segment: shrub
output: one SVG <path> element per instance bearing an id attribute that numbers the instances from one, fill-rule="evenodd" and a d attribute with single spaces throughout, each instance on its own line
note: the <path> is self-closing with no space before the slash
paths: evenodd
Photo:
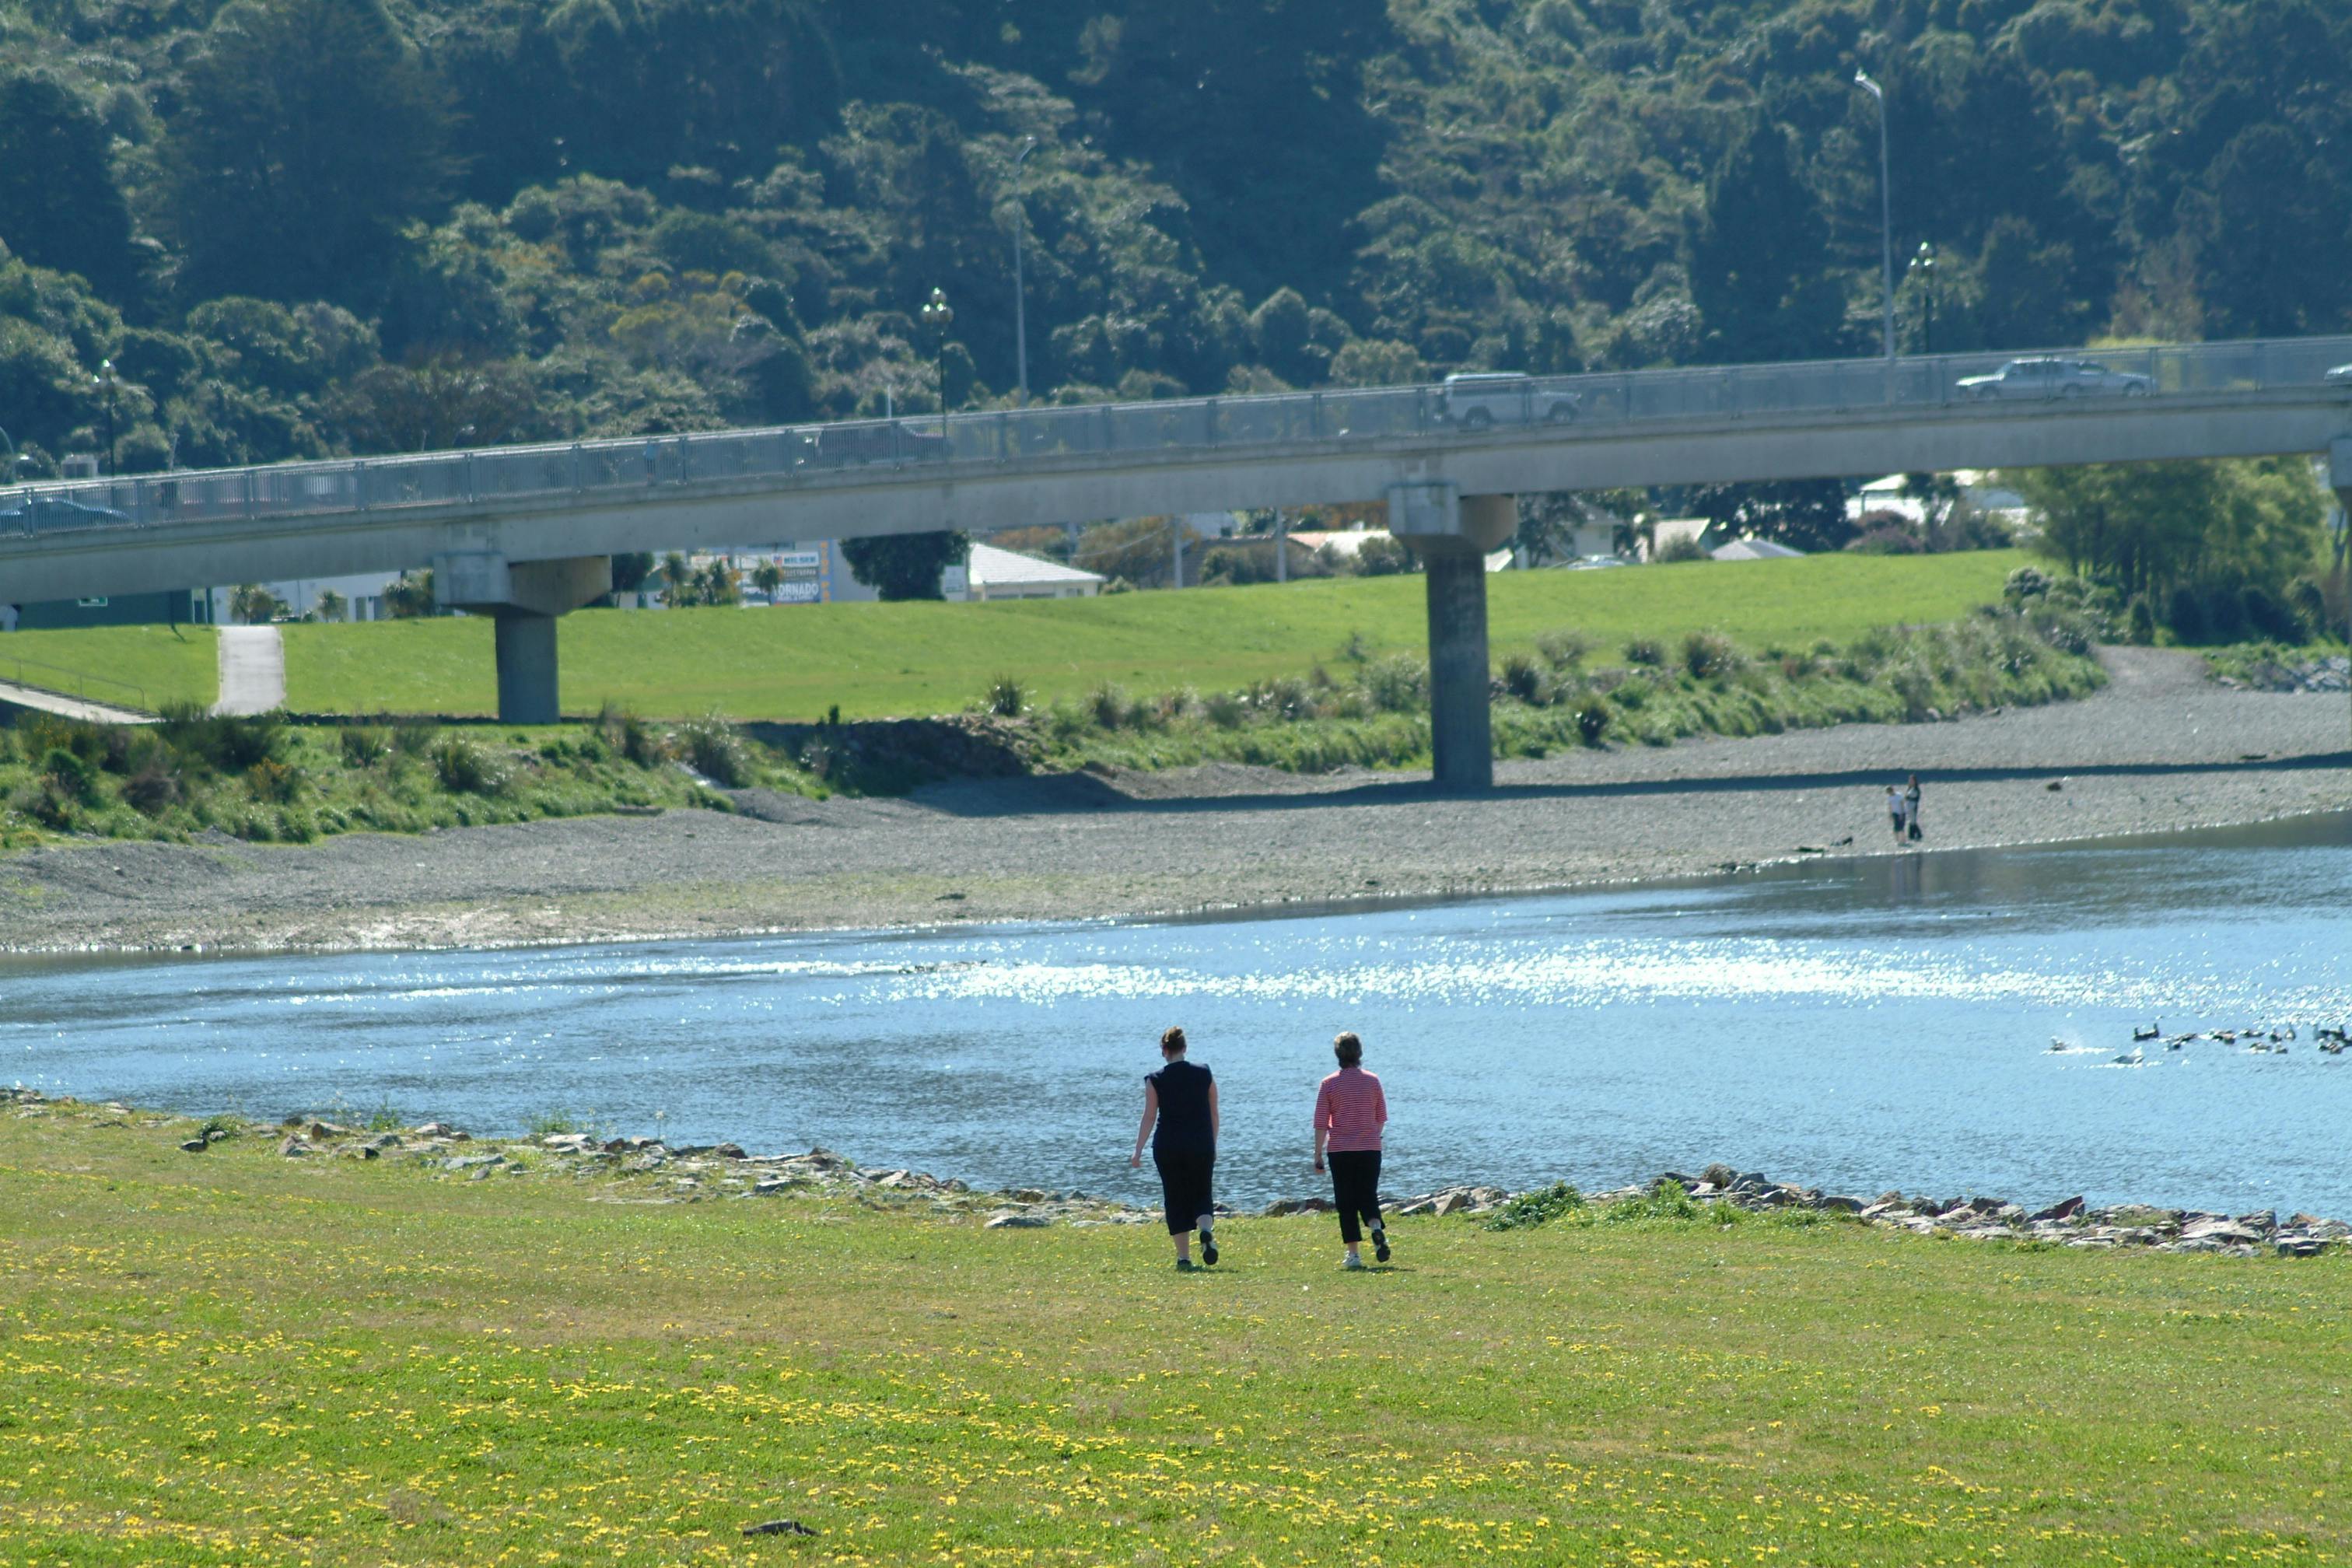
<path id="1" fill-rule="evenodd" d="M 1618 1223 L 1653 1219 L 1694 1220 L 1714 1215 L 1715 1208 L 1692 1199 L 1681 1184 L 1669 1181 L 1645 1195 L 1620 1200 L 1602 1214 L 1605 1220 Z M 1718 1217 L 1728 1219 L 1739 1212 L 1729 1205 L 1722 1205 L 1726 1212 Z"/>
<path id="2" fill-rule="evenodd" d="M 1155 726 L 1162 728 L 1201 710 L 1201 700 L 1196 691 L 1188 687 L 1163 693 L 1152 700 L 1150 711 Z"/>
<path id="3" fill-rule="evenodd" d="M 2296 576 L 2286 585 L 2285 606 L 2301 620 L 2307 632 L 2325 632 L 2329 626 L 2329 616 L 2325 590 L 2319 581 L 2307 574 Z"/>
<path id="4" fill-rule="evenodd" d="M 1516 652 L 1505 657 L 1500 682 L 1507 694 L 1531 707 L 1549 706 L 1554 696 L 1553 682 L 1549 669 L 1534 657 L 1523 652 Z"/>
<path id="5" fill-rule="evenodd" d="M 289 804 L 298 795 L 302 777 L 298 770 L 283 763 L 266 758 L 253 763 L 245 773 L 247 786 L 256 800 L 280 805 Z"/>
<path id="6" fill-rule="evenodd" d="M 2176 637 L 2182 642 L 2195 643 L 2204 640 L 2208 628 L 2202 597 L 2191 584 L 2176 585 L 2169 595 L 2165 619 Z"/>
<path id="7" fill-rule="evenodd" d="M 1696 538 L 1685 536 L 1671 540 L 1655 551 L 1652 557 L 1653 563 L 1675 563 L 1706 561 L 1713 559 L 1708 551 Z"/>
<path id="8" fill-rule="evenodd" d="M 392 742 L 394 752 L 402 756 L 421 757 L 428 755 L 438 737 L 439 726 L 429 721 L 413 721 L 396 724 L 392 731 Z"/>
<path id="9" fill-rule="evenodd" d="M 2052 583 L 2048 575 L 2033 566 L 2028 565 L 2016 568 L 2005 578 L 2003 598 L 2012 605 L 2021 605 L 2026 601 L 2046 595 L 2051 590 Z"/>
<path id="10" fill-rule="evenodd" d="M 1130 712 L 1129 701 L 1122 689 L 1115 683 L 1106 681 L 1097 685 L 1088 694 L 1086 700 L 1087 711 L 1096 726 L 1106 731 L 1115 731 L 1129 720 Z"/>
<path id="11" fill-rule="evenodd" d="M 630 763 L 642 768 L 654 768 L 666 761 L 669 751 L 668 739 L 634 713 L 623 712 L 616 720 L 614 747 Z"/>
<path id="12" fill-rule="evenodd" d="M 345 763 L 355 768 L 369 767 L 387 757 L 392 752 L 392 737 L 383 728 L 374 726 L 358 725 L 342 728 L 339 737 L 341 753 Z"/>
<path id="13" fill-rule="evenodd" d="M 2156 622 L 2153 607 L 2145 593 L 2133 595 L 2126 611 L 2127 636 L 2130 641 L 2136 645 L 2147 646 L 2155 642 Z"/>
<path id="14" fill-rule="evenodd" d="M 134 809 L 150 817 L 158 816 L 180 801 L 184 795 L 181 780 L 161 753 L 149 756 L 143 764 L 124 782 L 121 791 L 123 800 Z"/>
<path id="15" fill-rule="evenodd" d="M 1607 701 L 1598 696 L 1589 696 L 1577 706 L 1574 717 L 1580 737 L 1586 745 L 1599 745 L 1612 721 L 1612 710 Z"/>
<path id="16" fill-rule="evenodd" d="M 1662 668 L 1666 662 L 1666 651 L 1663 643 L 1656 639 L 1644 637 L 1633 639 L 1625 645 L 1623 652 L 1628 662 L 1634 665 L 1654 668 Z"/>
<path id="17" fill-rule="evenodd" d="M 1591 648 L 1591 641 L 1580 633 L 1571 630 L 1562 630 L 1541 635 L 1537 641 L 1537 650 L 1555 669 L 1565 669 L 1580 663 Z"/>
<path id="18" fill-rule="evenodd" d="M 1483 1229 L 1498 1232 L 1538 1227 L 1557 1217 L 1580 1210 L 1586 1203 L 1581 1194 L 1573 1186 L 1562 1181 L 1550 1187 L 1525 1193 L 1512 1198 L 1484 1222 Z"/>
<path id="19" fill-rule="evenodd" d="M 1427 700 L 1428 670 L 1424 662 L 1409 655 L 1398 654 L 1378 660 L 1366 668 L 1361 680 L 1365 694 L 1374 708 L 1384 712 L 1416 712 Z"/>
<path id="20" fill-rule="evenodd" d="M 1013 718 L 1019 716 L 1024 705 L 1024 691 L 1018 679 L 1010 675 L 1000 675 L 992 681 L 986 693 L 986 707 L 989 711 L 1001 717 Z"/>
<path id="21" fill-rule="evenodd" d="M 1715 679 L 1735 672 L 1744 665 L 1745 659 L 1732 641 L 1719 633 L 1695 631 L 1684 637 L 1681 646 L 1682 663 L 1690 676 L 1701 680 Z"/>
<path id="22" fill-rule="evenodd" d="M 1249 689 L 1252 707 L 1284 720 L 1295 721 L 1313 718 L 1317 711 L 1315 698 L 1307 682 L 1294 676 L 1256 683 Z"/>
<path id="23" fill-rule="evenodd" d="M 1212 724 L 1221 729 L 1231 730 L 1240 727 L 1246 720 L 1248 709 L 1244 699 L 1239 694 L 1229 691 L 1213 692 L 1204 700 L 1202 705 L 1204 715 Z"/>
<path id="24" fill-rule="evenodd" d="M 2307 638 L 2308 629 L 2286 605 L 2260 585 L 2249 584 L 2241 589 L 2238 595 L 2239 617 L 2244 625 L 2263 637 L 2298 646 Z"/>
<path id="25" fill-rule="evenodd" d="M 451 793 L 488 796 L 500 792 L 508 782 L 505 773 L 488 754 L 468 740 L 454 737 L 435 749 L 432 759 L 441 786 Z"/>
<path id="26" fill-rule="evenodd" d="M 50 786 L 60 801 L 81 805 L 95 805 L 98 795 L 96 768 L 68 747 L 53 745 L 44 753 L 39 771 L 42 780 Z"/>
<path id="27" fill-rule="evenodd" d="M 681 726 L 677 736 L 683 744 L 688 760 L 698 772 L 726 788 L 744 788 L 756 782 L 756 764 L 749 745 L 738 731 L 721 717 L 712 714 Z"/>

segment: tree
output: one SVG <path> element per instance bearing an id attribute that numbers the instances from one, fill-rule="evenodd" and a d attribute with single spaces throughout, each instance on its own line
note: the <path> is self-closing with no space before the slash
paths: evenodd
<path id="1" fill-rule="evenodd" d="M 318 594 L 314 602 L 314 613 L 320 621 L 332 623 L 343 620 L 348 610 L 348 602 L 344 595 L 332 589 L 324 589 Z"/>
<path id="2" fill-rule="evenodd" d="M 527 440 L 545 430 L 528 367 L 513 362 L 470 363 L 454 353 L 442 353 L 405 365 L 377 365 L 362 373 L 350 384 L 344 409 L 354 447 L 369 452 L 415 452 L 490 446 Z"/>
<path id="3" fill-rule="evenodd" d="M 17 70 L 0 77 L 0 233 L 11 249 L 33 265 L 79 275 L 101 294 L 120 300 L 134 291 L 139 281 L 129 207 L 110 169 L 108 131 L 81 97 L 43 72 Z"/>
<path id="4" fill-rule="evenodd" d="M 1701 486 L 1694 491 L 1688 503 L 1692 512 L 1738 536 L 1765 539 L 1811 553 L 1842 550 L 1857 531 L 1848 516 L 1844 490 L 1839 480 L 1818 479 Z"/>
<path id="5" fill-rule="evenodd" d="M 384 588 L 382 597 L 386 614 L 393 618 L 424 618 L 435 615 L 437 610 L 433 583 L 434 573 L 428 569 L 421 572 L 405 574 Z"/>
<path id="6" fill-rule="evenodd" d="M 1834 349 L 1843 310 L 1839 290 L 1825 271 L 1829 234 L 1817 200 L 1800 179 L 1788 130 L 1778 123 L 1759 120 L 1739 140 L 1708 179 L 1706 215 L 1692 246 L 1691 294 L 1704 326 L 1706 357 L 1720 362 L 1746 363 L 1811 358 Z"/>
<path id="7" fill-rule="evenodd" d="M 236 620 L 248 626 L 267 625 L 284 613 L 286 606 L 264 585 L 249 584 L 238 586 L 232 591 L 229 603 L 231 616 Z"/>
<path id="8" fill-rule="evenodd" d="M 163 156 L 163 205 L 187 255 L 186 286 L 199 297 L 238 291 L 273 299 L 366 299 L 386 273 L 404 225 L 438 205 L 458 165 L 449 153 L 454 118 L 444 90 L 418 60 L 380 0 L 247 0 L 223 8 L 184 69 Z"/>
<path id="9" fill-rule="evenodd" d="M 785 580 L 782 569 L 772 561 L 763 561 L 751 572 L 752 585 L 772 602 L 782 588 Z"/>
<path id="10" fill-rule="evenodd" d="M 970 542 L 967 535 L 959 531 L 935 531 L 843 540 L 840 545 L 857 582 L 874 589 L 885 601 L 937 600 L 942 598 L 941 577 L 946 567 L 968 560 Z"/>

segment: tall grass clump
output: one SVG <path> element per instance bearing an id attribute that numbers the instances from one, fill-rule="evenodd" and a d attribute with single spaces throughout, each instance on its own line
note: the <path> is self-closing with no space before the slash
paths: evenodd
<path id="1" fill-rule="evenodd" d="M 676 735 L 688 763 L 704 776 L 727 788 L 745 788 L 757 782 L 758 771 L 751 745 L 734 727 L 714 712 L 679 726 Z"/>

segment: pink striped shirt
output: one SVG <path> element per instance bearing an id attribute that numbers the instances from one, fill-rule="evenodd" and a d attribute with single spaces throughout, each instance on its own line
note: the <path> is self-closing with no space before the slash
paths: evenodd
<path id="1" fill-rule="evenodd" d="M 1381 1130 L 1388 1116 L 1380 1079 L 1358 1067 L 1347 1067 L 1327 1077 L 1320 1084 L 1315 1112 L 1315 1128 L 1329 1131 L 1326 1147 L 1332 1152 L 1370 1152 L 1381 1149 Z"/>

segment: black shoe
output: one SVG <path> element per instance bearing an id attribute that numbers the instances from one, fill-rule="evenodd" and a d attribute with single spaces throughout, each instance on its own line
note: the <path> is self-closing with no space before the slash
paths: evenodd
<path id="1" fill-rule="evenodd" d="M 1374 1247 L 1376 1261 L 1384 1264 L 1389 1262 L 1391 1258 L 1391 1250 L 1383 1227 L 1375 1226 L 1370 1233 Z"/>
<path id="2" fill-rule="evenodd" d="M 1195 1266 L 1190 1258 L 1178 1258 L 1174 1266 L 1176 1270 L 1180 1272 L 1191 1272 L 1195 1271 Z"/>
<path id="3" fill-rule="evenodd" d="M 1219 1253 L 1212 1233 L 1203 1230 L 1201 1234 L 1201 1252 L 1203 1264 L 1213 1266 L 1218 1262 Z"/>

